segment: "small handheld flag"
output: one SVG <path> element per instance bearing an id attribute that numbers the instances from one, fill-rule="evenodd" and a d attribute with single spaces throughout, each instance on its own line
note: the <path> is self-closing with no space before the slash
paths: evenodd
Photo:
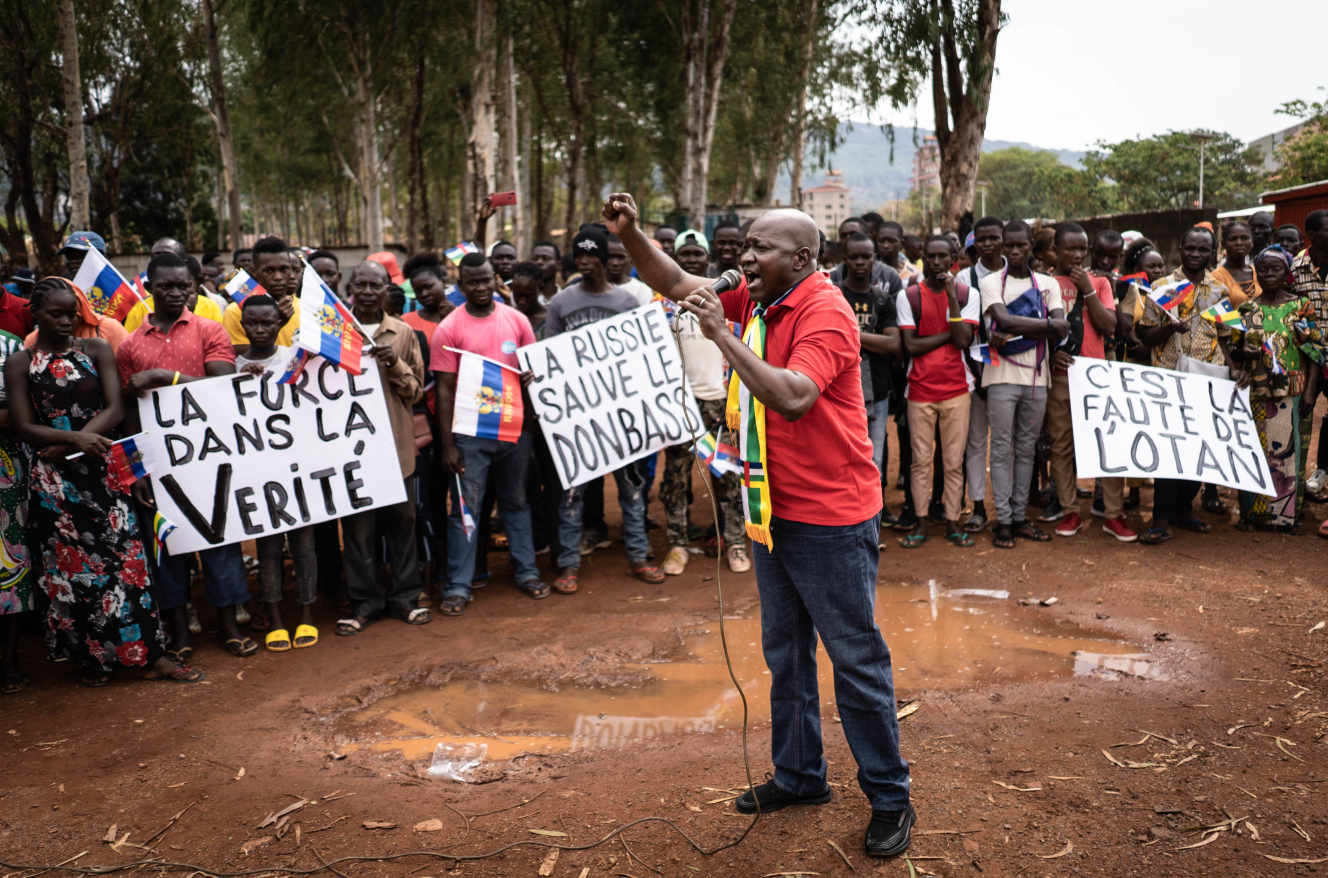
<path id="1" fill-rule="evenodd" d="M 96 248 L 89 248 L 73 281 L 86 295 L 96 311 L 122 322 L 139 298 L 134 288 L 114 266 Z"/>
<path id="2" fill-rule="evenodd" d="M 130 488 L 135 481 L 148 475 L 150 471 L 136 442 L 137 436 L 131 436 L 113 443 L 108 453 L 108 473 L 124 490 Z"/>
<path id="3" fill-rule="evenodd" d="M 469 541 L 476 529 L 476 522 L 468 506 L 465 501 L 459 474 L 455 474 L 457 493 L 459 507 L 459 512 L 465 537 Z"/>
<path id="4" fill-rule="evenodd" d="M 1244 330 L 1243 322 L 1237 309 L 1227 300 L 1223 300 L 1199 313 L 1201 317 L 1217 325 L 1224 325 L 1239 330 Z"/>
<path id="5" fill-rule="evenodd" d="M 1148 291 L 1149 298 L 1165 312 L 1170 313 L 1187 295 L 1194 286 L 1188 279 L 1178 282 L 1157 287 Z"/>
<path id="6" fill-rule="evenodd" d="M 970 348 L 970 357 L 975 361 L 980 362 L 986 365 L 998 365 L 1000 361 L 999 357 L 995 349 L 991 345 L 984 343 L 974 343 Z"/>
<path id="7" fill-rule="evenodd" d="M 1285 374 L 1285 369 L 1282 365 L 1278 357 L 1276 349 L 1272 342 L 1271 338 L 1265 337 L 1262 347 L 1269 357 L 1271 374 L 1276 375 L 1280 375 Z"/>
<path id="8" fill-rule="evenodd" d="M 294 384 L 299 378 L 313 355 L 307 350 L 301 347 L 296 347 L 291 358 L 285 369 L 277 379 L 277 384 Z"/>
<path id="9" fill-rule="evenodd" d="M 471 242 L 465 241 L 457 244 L 445 251 L 446 257 L 455 264 L 459 264 L 462 258 L 469 253 L 476 253 L 480 252 L 479 248 Z"/>
<path id="10" fill-rule="evenodd" d="M 155 511 L 153 518 L 153 529 L 154 543 L 153 548 L 154 560 L 159 560 L 162 551 L 165 547 L 165 540 L 177 529 L 177 525 L 169 521 L 160 511 Z"/>
<path id="11" fill-rule="evenodd" d="M 332 361 L 353 374 L 361 374 L 361 344 L 372 344 L 372 340 L 366 337 L 362 340 L 357 321 L 347 307 L 322 281 L 316 272 L 306 263 L 304 267 L 300 297 L 300 328 L 297 339 L 298 346 Z"/>
<path id="12" fill-rule="evenodd" d="M 514 443 L 520 440 L 524 416 L 523 404 L 518 372 L 511 367 L 475 353 L 448 348 L 460 354 L 454 403 L 453 429 L 455 433 Z"/>
<path id="13" fill-rule="evenodd" d="M 239 268 L 222 287 L 223 292 L 236 304 L 241 304 L 249 295 L 266 293 L 265 289 L 250 275 L 243 268 Z"/>

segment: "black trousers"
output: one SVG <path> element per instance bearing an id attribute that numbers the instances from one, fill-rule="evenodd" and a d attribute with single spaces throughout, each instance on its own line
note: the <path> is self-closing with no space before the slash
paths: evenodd
<path id="1" fill-rule="evenodd" d="M 1191 481 L 1168 479 L 1154 479 L 1154 520 L 1164 526 L 1169 523 L 1178 524 L 1194 517 L 1192 505 L 1200 490 L 1202 483 Z"/>

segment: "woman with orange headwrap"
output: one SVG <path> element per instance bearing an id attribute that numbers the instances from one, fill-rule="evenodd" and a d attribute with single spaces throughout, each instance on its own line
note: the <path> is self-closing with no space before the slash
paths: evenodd
<path id="1" fill-rule="evenodd" d="M 101 338 L 109 344 L 113 352 L 117 351 L 121 343 L 128 338 L 129 332 L 115 319 L 98 313 L 93 307 L 83 290 L 65 278 L 57 277 L 48 277 L 42 281 L 53 281 L 64 284 L 73 292 L 78 304 L 78 323 L 73 333 L 74 338 Z M 30 348 L 35 345 L 37 333 L 35 329 L 24 338 L 24 346 Z"/>

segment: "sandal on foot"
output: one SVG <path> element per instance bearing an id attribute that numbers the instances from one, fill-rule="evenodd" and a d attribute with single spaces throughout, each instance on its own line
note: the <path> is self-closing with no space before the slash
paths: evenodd
<path id="1" fill-rule="evenodd" d="M 916 531 L 908 534 L 899 540 L 901 547 L 908 549 L 914 549 L 920 547 L 928 538 L 926 532 Z"/>
<path id="2" fill-rule="evenodd" d="M 1148 528 L 1139 538 L 1139 542 L 1148 545 L 1159 545 L 1172 539 L 1173 535 L 1165 528 L 1158 526 Z"/>
<path id="3" fill-rule="evenodd" d="M 82 673 L 79 680 L 80 685 L 89 688 L 100 688 L 108 685 L 111 680 L 111 673 L 102 671 L 90 671 Z"/>
<path id="4" fill-rule="evenodd" d="M 1201 504 L 1204 511 L 1214 514 L 1223 514 L 1227 512 L 1227 505 L 1215 494 L 1203 499 Z"/>
<path id="5" fill-rule="evenodd" d="M 367 621 L 358 617 L 349 617 L 338 620 L 336 624 L 336 632 L 338 636 L 351 636 L 359 633 L 367 626 Z"/>
<path id="6" fill-rule="evenodd" d="M 418 607 L 408 613 L 404 620 L 407 624 L 414 625 L 423 625 L 431 622 L 432 617 L 429 609 Z"/>
<path id="7" fill-rule="evenodd" d="M 167 657 L 182 665 L 187 664 L 194 651 L 192 646 L 184 646 L 177 649 L 169 649 L 165 651 Z"/>
<path id="8" fill-rule="evenodd" d="M 1048 542 L 1052 539 L 1051 535 L 1037 527 L 1028 521 L 1014 523 L 1012 526 L 1014 534 L 1017 538 L 1036 542 Z"/>
<path id="9" fill-rule="evenodd" d="M 666 581 L 666 577 L 659 567 L 642 560 L 641 562 L 631 563 L 629 567 L 629 571 L 632 576 L 644 582 L 651 584 L 659 584 Z"/>
<path id="10" fill-rule="evenodd" d="M 251 638 L 241 636 L 223 639 L 223 647 L 234 656 L 240 658 L 250 657 L 258 651 L 259 647 L 257 643 Z"/>
<path id="11" fill-rule="evenodd" d="M 182 664 L 176 664 L 170 671 L 148 670 L 143 677 L 148 680 L 159 680 L 186 683 L 196 683 L 203 680 L 204 674 L 201 670 Z"/>
<path id="12" fill-rule="evenodd" d="M 576 593 L 579 588 L 579 575 L 577 570 L 568 570 L 554 580 L 551 588 L 561 594 L 568 595 Z"/>
<path id="13" fill-rule="evenodd" d="M 1176 523 L 1176 526 L 1195 533 L 1202 534 L 1206 534 L 1212 531 L 1211 526 L 1199 519 L 1193 517 L 1186 520 Z"/>
<path id="14" fill-rule="evenodd" d="M 30 679 L 23 673 L 16 671 L 5 676 L 3 686 L 0 690 L 0 694 L 9 695 L 17 694 L 27 688 L 30 684 Z"/>
<path id="15" fill-rule="evenodd" d="M 962 530 L 954 530 L 946 534 L 946 540 L 958 547 L 970 547 L 974 546 L 974 541 L 972 535 Z"/>
<path id="16" fill-rule="evenodd" d="M 546 584 L 539 580 L 532 580 L 522 583 L 517 583 L 516 588 L 532 599 L 539 600 L 549 597 L 551 593 L 550 587 Z"/>
<path id="17" fill-rule="evenodd" d="M 1013 549 L 1016 545 L 1016 540 L 1012 526 L 1008 524 L 997 524 L 994 530 L 992 539 L 994 548 Z"/>
<path id="18" fill-rule="evenodd" d="M 293 647 L 297 649 L 302 648 L 307 648 L 316 645 L 319 639 L 319 633 L 318 628 L 312 625 L 305 624 L 301 624 L 296 627 L 293 643 Z"/>
<path id="19" fill-rule="evenodd" d="M 469 597 L 458 595 L 452 595 L 441 598 L 439 606 L 440 611 L 445 615 L 452 616 L 459 616 L 464 610 L 469 602 Z"/>
<path id="20" fill-rule="evenodd" d="M 257 607 L 250 613 L 249 626 L 252 631 L 259 632 L 265 632 L 271 629 L 271 620 L 268 612 L 264 609 Z"/>
<path id="21" fill-rule="evenodd" d="M 268 631 L 264 639 L 266 649 L 273 652 L 284 652 L 289 651 L 292 647 L 290 635 L 287 629 L 283 628 L 278 628 Z"/>
<path id="22" fill-rule="evenodd" d="M 974 512 L 963 525 L 965 531 L 969 533 L 981 533 L 987 526 L 988 520 L 985 514 Z"/>

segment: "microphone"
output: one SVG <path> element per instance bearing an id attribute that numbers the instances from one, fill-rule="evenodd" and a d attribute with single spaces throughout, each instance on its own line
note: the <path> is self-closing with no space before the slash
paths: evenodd
<path id="1" fill-rule="evenodd" d="M 714 292 L 718 294 L 735 289 L 740 285 L 743 279 L 742 273 L 736 269 L 729 269 L 721 274 L 712 285 Z"/>

